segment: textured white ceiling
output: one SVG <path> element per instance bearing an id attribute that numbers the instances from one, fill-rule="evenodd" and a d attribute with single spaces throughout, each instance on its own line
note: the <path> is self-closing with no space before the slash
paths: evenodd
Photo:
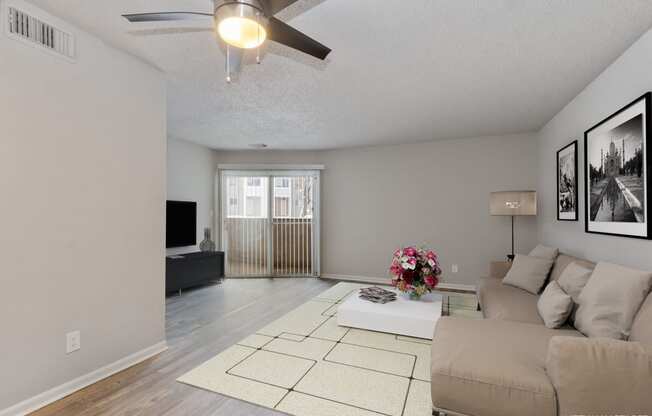
<path id="1" fill-rule="evenodd" d="M 224 82 L 224 54 L 210 33 L 195 31 L 207 25 L 200 22 L 130 25 L 120 17 L 121 13 L 188 10 L 211 12 L 211 0 L 33 0 L 36 4 L 100 36 L 104 40 L 157 66 L 168 75 L 169 135 L 220 149 L 246 148 L 251 143 L 268 143 L 272 149 L 321 149 L 389 143 L 400 143 L 464 137 L 498 135 L 537 130 L 652 25 L 652 1 L 646 0 L 301 0 L 277 16 L 334 49 L 325 63 L 275 44 L 267 45 L 261 66 L 249 61 L 235 84 Z"/>

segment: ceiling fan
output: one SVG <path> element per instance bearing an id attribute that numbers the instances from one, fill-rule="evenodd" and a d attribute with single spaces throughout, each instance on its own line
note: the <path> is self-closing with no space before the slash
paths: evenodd
<path id="1" fill-rule="evenodd" d="M 227 81 L 231 82 L 231 74 L 237 71 L 241 64 L 244 50 L 251 49 L 258 49 L 267 40 L 275 41 L 322 60 L 326 58 L 332 50 L 273 16 L 279 12 L 299 0 L 214 0 L 214 13 L 188 12 L 167 12 L 126 14 L 122 16 L 132 23 L 191 20 L 212 18 L 220 38 L 226 43 L 227 49 L 226 63 Z M 257 53 L 257 61 L 261 62 Z"/>

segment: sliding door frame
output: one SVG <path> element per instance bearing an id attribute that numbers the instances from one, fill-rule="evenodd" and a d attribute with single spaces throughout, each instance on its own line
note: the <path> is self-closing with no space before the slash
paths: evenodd
<path id="1" fill-rule="evenodd" d="M 268 236 L 267 241 L 267 269 L 268 275 L 259 277 L 273 277 L 273 251 L 272 232 L 274 193 L 274 177 L 312 176 L 313 182 L 313 205 L 311 257 L 312 265 L 312 274 L 306 275 L 312 277 L 320 277 L 321 210 L 321 171 L 326 168 L 322 165 L 278 165 L 256 164 L 218 164 L 215 182 L 215 207 L 219 207 L 214 219 L 215 234 L 219 249 L 225 252 L 225 265 L 228 264 L 228 253 L 226 249 L 225 235 L 223 228 L 227 214 L 226 201 L 224 197 L 225 179 L 229 176 L 244 177 L 242 176 L 264 177 L 268 178 L 267 215 Z"/>

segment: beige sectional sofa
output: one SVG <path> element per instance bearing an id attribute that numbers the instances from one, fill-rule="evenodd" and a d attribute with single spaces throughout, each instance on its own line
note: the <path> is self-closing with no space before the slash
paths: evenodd
<path id="1" fill-rule="evenodd" d="M 646 300 L 636 316 L 628 342 L 601 338 L 587 338 L 571 326 L 558 329 L 549 329 L 545 327 L 537 309 L 538 296 L 502 283 L 502 279 L 509 268 L 509 263 L 494 263 L 491 269 L 491 276 L 482 280 L 478 288 L 478 297 L 485 319 L 481 320 L 447 317 L 440 319 L 436 328 L 432 348 L 432 398 L 434 414 L 477 416 L 502 416 L 629 415 L 652 415 L 652 293 Z M 549 278 L 557 280 L 568 265 L 575 261 L 586 267 L 593 268 L 594 263 L 562 254 L 557 258 Z"/>

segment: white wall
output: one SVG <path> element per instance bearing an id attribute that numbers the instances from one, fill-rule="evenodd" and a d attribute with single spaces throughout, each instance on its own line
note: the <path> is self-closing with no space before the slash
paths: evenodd
<path id="1" fill-rule="evenodd" d="M 0 410 L 165 340 L 164 339 L 164 233 L 166 102 L 164 80 L 160 73 L 129 56 L 108 47 L 96 38 L 72 28 L 78 40 L 79 61 L 70 63 L 14 41 L 0 33 L 0 188 L 2 192 L 0 223 L 0 282 L 3 294 L 0 304 Z M 65 355 L 65 333 L 81 329 L 81 351 Z"/>
<path id="2" fill-rule="evenodd" d="M 216 162 L 214 158 L 215 152 L 211 149 L 188 142 L 169 138 L 168 142 L 167 157 L 167 199 L 172 200 L 192 201 L 197 202 L 197 244 L 193 246 L 167 249 L 167 255 L 198 251 L 200 242 L 204 239 L 204 228 L 213 228 L 214 197 L 216 166 Z M 211 238 L 216 242 L 214 233 Z"/>
<path id="3" fill-rule="evenodd" d="M 490 261 L 503 259 L 510 249 L 510 223 L 508 218 L 488 216 L 488 193 L 495 190 L 534 189 L 536 184 L 536 142 L 531 134 L 503 137 L 489 137 L 394 146 L 384 146 L 316 152 L 217 152 L 218 163 L 286 163 L 290 164 L 321 163 L 326 165 L 322 180 L 322 275 L 386 277 L 391 254 L 399 245 L 425 244 L 439 251 L 445 270 L 445 280 L 453 283 L 474 284 L 480 276 L 486 275 Z M 517 223 L 517 248 L 524 253 L 536 244 L 536 222 L 534 218 L 518 218 Z M 453 263 L 459 264 L 459 274 L 453 276 L 450 272 Z"/>
<path id="4" fill-rule="evenodd" d="M 560 247 L 562 251 L 594 260 L 604 260 L 652 270 L 652 242 L 634 239 L 584 233 L 584 222 L 584 131 L 648 91 L 652 90 L 652 32 L 647 32 L 545 126 L 538 135 L 538 156 L 539 162 L 538 177 L 538 186 L 541 195 L 540 206 L 541 212 L 538 225 L 540 237 L 543 243 Z M 556 221 L 556 151 L 576 138 L 579 142 L 579 213 L 580 221 L 573 223 Z"/>
<path id="5" fill-rule="evenodd" d="M 402 244 L 425 244 L 439 253 L 444 269 L 444 280 L 452 283 L 475 284 L 478 278 L 487 274 L 489 261 L 503 259 L 510 250 L 510 221 L 504 217 L 490 217 L 488 210 L 489 191 L 531 189 L 535 188 L 535 140 L 529 135 L 478 138 L 396 146 L 387 146 L 325 152 L 323 160 L 327 167 L 323 180 L 322 271 L 326 274 L 386 277 L 392 251 Z M 517 250 L 528 251 L 536 244 L 536 223 L 534 218 L 517 218 Z M 452 264 L 459 264 L 459 272 L 456 276 L 450 273 Z"/>

